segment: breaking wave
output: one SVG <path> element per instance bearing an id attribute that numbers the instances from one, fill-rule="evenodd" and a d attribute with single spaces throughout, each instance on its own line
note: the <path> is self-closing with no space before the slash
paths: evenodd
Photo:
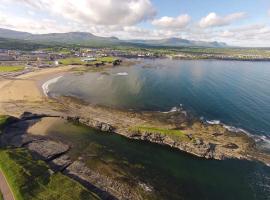
<path id="1" fill-rule="evenodd" d="M 119 76 L 127 76 L 129 74 L 126 72 L 120 72 L 116 74 Z"/>
<path id="2" fill-rule="evenodd" d="M 60 77 L 56 77 L 45 82 L 42 86 L 43 92 L 46 97 L 48 97 L 49 91 L 49 86 L 54 83 L 55 83 L 64 76 L 58 76 Z"/>

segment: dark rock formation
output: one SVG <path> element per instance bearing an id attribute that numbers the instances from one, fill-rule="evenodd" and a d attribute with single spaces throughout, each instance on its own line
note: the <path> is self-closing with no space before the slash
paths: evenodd
<path id="1" fill-rule="evenodd" d="M 56 159 L 50 161 L 49 164 L 53 170 L 59 172 L 59 171 L 61 172 L 67 168 L 68 166 L 72 164 L 72 162 L 69 156 L 65 154 L 57 158 L 54 158 Z"/>
<path id="2" fill-rule="evenodd" d="M 82 161 L 76 161 L 71 164 L 71 165 L 67 167 L 64 173 L 71 177 L 72 177 L 77 180 L 83 184 L 92 191 L 100 195 L 102 199 L 118 199 L 122 200 L 137 199 L 141 199 L 140 195 L 128 185 L 125 185 L 127 184 L 112 179 L 95 171 L 90 170 Z"/>
<path id="3" fill-rule="evenodd" d="M 83 124 L 85 125 L 101 131 L 106 132 L 112 132 L 116 129 L 113 126 L 107 123 L 98 121 L 96 120 L 83 118 L 77 117 L 66 117 L 67 120 L 73 122 Z"/>
<path id="4" fill-rule="evenodd" d="M 155 143 L 166 145 L 197 156 L 199 157 L 203 157 L 209 159 L 223 159 L 223 155 L 217 154 L 215 151 L 215 145 L 213 144 L 204 142 L 203 139 L 199 138 L 194 138 L 190 136 L 186 138 L 191 138 L 195 142 L 185 141 L 176 141 L 170 137 L 162 134 L 145 132 L 143 132 L 135 131 L 127 135 L 129 138 L 148 141 Z"/>
<path id="5" fill-rule="evenodd" d="M 34 141 L 30 143 L 26 146 L 29 150 L 33 152 L 42 158 L 43 160 L 48 161 L 53 159 L 65 153 L 69 150 L 69 146 L 60 142 L 56 142 L 51 140 L 47 140 L 40 140 Z"/>

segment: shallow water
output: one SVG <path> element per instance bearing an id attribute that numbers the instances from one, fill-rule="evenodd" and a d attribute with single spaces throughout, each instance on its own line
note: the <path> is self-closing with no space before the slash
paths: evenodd
<path id="1" fill-rule="evenodd" d="M 270 191 L 270 168 L 258 163 L 254 162 L 231 160 L 223 161 L 203 160 L 169 148 L 162 146 L 145 142 L 131 140 L 115 134 L 103 133 L 82 126 L 78 126 L 59 120 L 55 122 L 50 121 L 51 127 L 46 126 L 46 129 L 41 129 L 45 123 L 47 126 L 49 121 L 44 120 L 37 125 L 31 130 L 34 135 L 36 131 L 42 135 L 46 134 L 52 137 L 68 143 L 73 147 L 69 154 L 74 159 L 81 157 L 91 169 L 94 169 L 113 178 L 123 177 L 121 180 L 127 180 L 136 184 L 142 182 L 152 186 L 156 195 L 157 199 L 179 200 L 180 199 L 190 200 L 217 199 L 226 200 L 230 199 L 241 200 L 248 200 L 259 199 L 264 200 L 269 199 Z"/>
<path id="2" fill-rule="evenodd" d="M 141 63 L 131 67 L 120 67 L 114 68 L 108 71 L 109 75 L 102 73 L 86 73 L 82 75 L 68 75 L 59 79 L 57 83 L 53 83 L 48 86 L 51 95 L 65 95 L 77 97 L 92 103 L 128 109 L 143 110 L 153 110 L 168 111 L 173 107 L 183 104 L 186 109 L 192 112 L 199 117 L 203 117 L 209 120 L 218 120 L 229 125 L 245 129 L 254 134 L 270 136 L 270 62 L 264 62 L 219 61 L 205 60 L 187 61 L 163 59 L 156 59 L 154 60 L 143 60 Z"/>
<path id="3" fill-rule="evenodd" d="M 270 62 L 213 61 L 209 60 L 183 61 L 164 59 L 156 59 L 154 60 L 143 60 L 140 64 L 130 67 L 118 67 L 108 70 L 108 73 L 87 73 L 80 75 L 72 74 L 62 77 L 55 83 L 48 86 L 49 94 L 55 96 L 62 95 L 75 96 L 91 103 L 127 109 L 168 111 L 173 107 L 183 104 L 184 108 L 199 117 L 203 116 L 207 120 L 219 120 L 228 125 L 244 129 L 256 135 L 264 136 L 265 141 L 260 146 L 269 151 L 270 121 Z M 97 155 L 106 160 L 113 160 L 120 169 L 126 172 L 131 178 L 138 177 L 153 186 L 162 199 L 270 199 L 270 173 L 269 168 L 259 164 L 245 161 L 206 161 L 157 145 L 129 140 L 116 135 L 101 134 L 88 130 L 83 130 L 81 134 L 76 134 L 65 132 L 65 137 L 76 142 L 81 151 L 73 151 L 74 155 L 84 153 L 89 154 L 86 160 L 92 160 L 91 152 L 102 152 Z M 93 162 L 89 162 L 88 165 L 94 166 Z"/>

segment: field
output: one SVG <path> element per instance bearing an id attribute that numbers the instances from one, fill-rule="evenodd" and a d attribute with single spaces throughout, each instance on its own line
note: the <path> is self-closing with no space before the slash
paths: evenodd
<path id="1" fill-rule="evenodd" d="M 47 165 L 42 161 L 38 161 L 34 160 L 29 152 L 25 149 L 14 149 L 10 150 L 0 150 L 0 168 L 5 175 L 10 185 L 15 196 L 16 200 L 36 200 L 40 199 L 45 200 L 86 200 L 99 199 L 96 195 L 90 192 L 85 188 L 78 183 L 60 173 L 51 173 Z"/>
<path id="2" fill-rule="evenodd" d="M 183 134 L 183 132 L 179 130 L 174 130 L 161 128 L 153 127 L 141 126 L 137 126 L 139 127 L 133 127 L 132 130 L 133 131 L 145 132 L 150 133 L 155 133 L 165 135 L 169 135 L 182 136 Z"/>
<path id="3" fill-rule="evenodd" d="M 96 58 L 96 60 L 88 62 L 86 62 L 82 61 L 82 58 L 76 57 L 72 58 L 68 58 L 59 60 L 59 63 L 65 65 L 89 65 L 93 64 L 92 65 L 104 63 L 112 63 L 116 60 L 118 59 L 114 57 L 104 57 Z"/>
<path id="4" fill-rule="evenodd" d="M 77 57 L 75 58 L 68 58 L 59 60 L 59 63 L 65 65 L 82 65 L 86 63 L 82 61 L 81 58 Z"/>
<path id="5" fill-rule="evenodd" d="M 21 71 L 26 67 L 20 66 L 0 66 L 0 72 L 12 72 Z"/>

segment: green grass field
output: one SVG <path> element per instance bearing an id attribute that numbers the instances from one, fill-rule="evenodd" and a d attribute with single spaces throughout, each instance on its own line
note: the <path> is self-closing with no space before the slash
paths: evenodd
<path id="1" fill-rule="evenodd" d="M 86 200 L 99 199 L 96 195 L 90 192 L 80 184 L 65 176 L 60 173 L 53 174 L 49 172 L 49 169 L 45 162 L 33 160 L 33 158 L 29 152 L 25 149 L 14 149 L 10 150 L 0 150 L 0 168 L 5 175 L 10 185 L 15 196 L 16 200 Z"/>
<path id="2" fill-rule="evenodd" d="M 91 62 L 86 62 L 82 61 L 82 58 L 76 57 L 75 58 L 71 58 L 61 59 L 59 61 L 60 64 L 67 65 L 81 65 L 98 64 L 103 62 L 104 63 L 112 63 L 116 60 L 118 59 L 114 57 L 104 57 L 96 58 L 96 60 Z"/>
<path id="3" fill-rule="evenodd" d="M 99 57 L 101 58 L 97 58 L 97 61 L 108 63 L 112 63 L 116 60 L 118 59 L 114 57 Z"/>
<path id="4" fill-rule="evenodd" d="M 59 62 L 60 64 L 67 65 L 81 65 L 86 64 L 80 59 L 82 58 L 77 57 L 75 58 L 70 58 L 60 59 Z"/>
<path id="5" fill-rule="evenodd" d="M 137 126 L 135 127 L 131 127 L 129 130 L 133 132 L 144 133 L 156 134 L 160 134 L 161 136 L 165 136 L 170 138 L 174 140 L 175 141 L 190 141 L 190 140 L 184 132 L 180 130 L 169 129 L 157 127 L 145 126 Z"/>
<path id="6" fill-rule="evenodd" d="M 156 133 L 166 135 L 172 135 L 179 136 L 183 136 L 183 132 L 179 130 L 174 130 L 161 128 L 153 127 L 141 126 L 137 126 L 139 127 L 135 127 L 131 128 L 132 131 L 147 132 L 152 133 Z"/>
<path id="7" fill-rule="evenodd" d="M 12 72 L 21 71 L 26 67 L 20 66 L 0 66 L 0 72 Z"/>

